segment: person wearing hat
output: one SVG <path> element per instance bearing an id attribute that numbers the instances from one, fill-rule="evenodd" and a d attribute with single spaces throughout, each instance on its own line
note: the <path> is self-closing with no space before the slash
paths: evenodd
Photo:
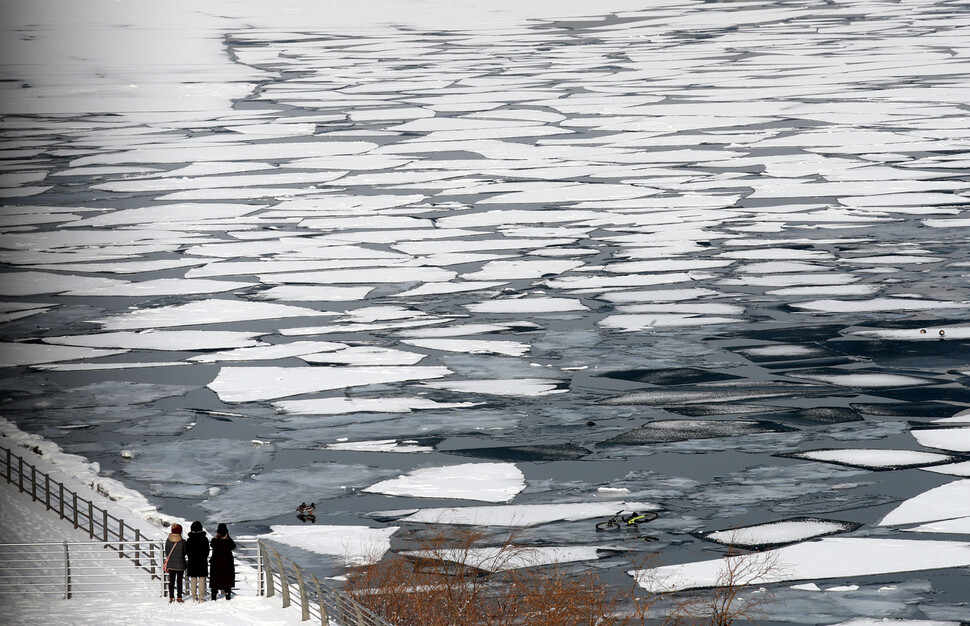
<path id="1" fill-rule="evenodd" d="M 231 590 L 235 584 L 234 562 L 232 553 L 236 545 L 230 536 L 226 524 L 220 523 L 217 528 L 216 536 L 211 539 L 210 578 L 210 584 L 212 595 L 212 600 L 216 600 L 219 591 L 223 589 L 227 601 L 231 599 Z"/>
<path id="2" fill-rule="evenodd" d="M 165 543 L 165 558 L 163 569 L 168 575 L 168 595 L 170 603 L 176 601 L 175 590 L 177 586 L 177 602 L 182 603 L 184 572 L 186 568 L 186 543 L 181 536 L 182 530 L 181 525 L 176 523 L 171 526 L 169 535 Z"/>
<path id="3" fill-rule="evenodd" d="M 206 595 L 206 579 L 208 575 L 208 560 L 210 549 L 209 542 L 201 522 L 196 521 L 191 524 L 191 529 L 185 542 L 188 561 L 188 566 L 186 572 L 189 579 L 189 588 L 190 596 L 197 602 L 204 602 Z"/>

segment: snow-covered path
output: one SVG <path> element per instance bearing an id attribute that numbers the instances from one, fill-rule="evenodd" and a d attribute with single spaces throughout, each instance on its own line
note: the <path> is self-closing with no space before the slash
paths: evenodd
<path id="1" fill-rule="evenodd" d="M 301 624 L 299 609 L 295 608 L 282 609 L 278 598 L 263 598 L 248 592 L 238 594 L 229 602 L 222 600 L 197 604 L 190 601 L 180 605 L 171 605 L 129 562 L 110 555 L 97 561 L 98 570 L 121 580 L 137 581 L 121 592 L 97 595 L 81 592 L 67 601 L 55 594 L 0 597 L 4 610 L 2 624 L 17 625 L 59 624 L 84 625 L 179 624 L 205 626 L 247 624 Z M 41 503 L 32 501 L 30 496 L 3 481 L 0 485 L 0 543 L 69 542 L 87 542 L 91 539 L 84 533 L 45 509 Z"/>

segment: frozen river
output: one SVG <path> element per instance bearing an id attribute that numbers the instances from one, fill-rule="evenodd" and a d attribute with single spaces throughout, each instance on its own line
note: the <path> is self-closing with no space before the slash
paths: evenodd
<path id="1" fill-rule="evenodd" d="M 970 12 L 965 2 L 654 2 L 472 7 L 426 1 L 403 7 L 282 4 L 272 13 L 257 3 L 227 1 L 205 12 L 177 2 L 166 10 L 91 0 L 60 13 L 44 3 L 4 7 L 0 231 L 3 417 L 99 464 L 104 473 L 145 494 L 162 513 L 282 537 L 314 534 L 294 517 L 297 503 L 315 501 L 318 530 L 333 524 L 371 527 L 394 543 L 422 522 L 489 524 L 498 536 L 510 525 L 530 524 L 523 537 L 602 570 L 620 584 L 649 551 L 654 565 L 687 564 L 685 586 L 704 583 L 703 563 L 724 553 L 725 536 L 787 555 L 771 620 L 827 624 L 858 617 L 958 620 L 970 617 L 970 411 L 970 122 Z M 620 508 L 657 509 L 656 542 L 596 535 L 593 524 Z M 340 570 L 341 558 L 304 553 L 324 573 Z"/>

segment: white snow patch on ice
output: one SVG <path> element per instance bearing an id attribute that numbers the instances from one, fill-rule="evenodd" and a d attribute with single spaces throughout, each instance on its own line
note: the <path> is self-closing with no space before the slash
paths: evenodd
<path id="1" fill-rule="evenodd" d="M 259 538 L 270 540 L 303 549 L 311 552 L 338 557 L 347 566 L 360 566 L 378 562 L 390 548 L 390 537 L 399 527 L 373 528 L 361 526 L 322 525 L 318 526 L 272 525 L 270 533 L 259 535 Z"/>
<path id="2" fill-rule="evenodd" d="M 436 378 L 440 378 L 451 373 L 447 368 L 438 366 L 408 366 L 319 368 L 313 367 L 223 367 L 214 381 L 207 385 L 225 402 L 241 402 L 270 400 L 290 396 L 356 386 Z"/>
<path id="3" fill-rule="evenodd" d="M 367 492 L 401 496 L 454 499 L 466 499 L 493 502 L 509 502 L 525 487 L 524 474 L 512 463 L 469 463 L 449 466 L 416 469 L 400 477 L 380 482 L 363 490 Z"/>

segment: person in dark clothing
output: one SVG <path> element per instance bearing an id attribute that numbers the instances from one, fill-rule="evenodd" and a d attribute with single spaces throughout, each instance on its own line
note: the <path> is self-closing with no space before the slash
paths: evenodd
<path id="1" fill-rule="evenodd" d="M 175 601 L 175 589 L 177 586 L 177 602 L 182 603 L 184 572 L 186 568 L 186 543 L 181 536 L 182 528 L 180 524 L 172 524 L 169 535 L 165 543 L 165 560 L 163 569 L 168 575 L 168 594 L 170 603 Z"/>
<path id="2" fill-rule="evenodd" d="M 217 535 L 211 539 L 210 578 L 210 585 L 212 592 L 212 600 L 216 600 L 219 591 L 223 590 L 228 601 L 231 597 L 231 590 L 235 584 L 234 560 L 232 552 L 236 546 L 229 534 L 226 524 L 220 523 L 217 528 Z"/>
<path id="3" fill-rule="evenodd" d="M 191 597 L 197 602 L 205 601 L 206 591 L 206 579 L 208 575 L 208 558 L 210 550 L 209 541 L 200 521 L 196 521 L 191 524 L 191 529 L 186 540 L 186 552 L 188 559 L 187 574 L 189 578 L 189 589 Z"/>

